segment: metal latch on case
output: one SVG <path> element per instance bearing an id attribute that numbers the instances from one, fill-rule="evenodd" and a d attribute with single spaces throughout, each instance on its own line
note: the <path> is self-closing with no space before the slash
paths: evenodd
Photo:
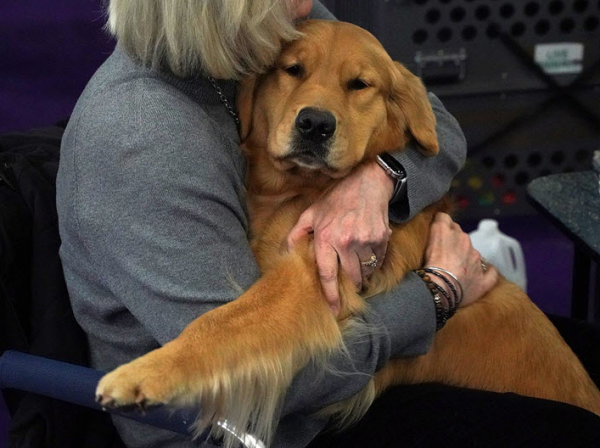
<path id="1" fill-rule="evenodd" d="M 417 75 L 422 78 L 423 82 L 428 85 L 453 83 L 463 81 L 466 77 L 466 66 L 467 54 L 466 49 L 462 48 L 457 52 L 447 52 L 440 50 L 434 53 L 427 54 L 423 52 L 417 52 L 414 59 L 417 67 Z"/>

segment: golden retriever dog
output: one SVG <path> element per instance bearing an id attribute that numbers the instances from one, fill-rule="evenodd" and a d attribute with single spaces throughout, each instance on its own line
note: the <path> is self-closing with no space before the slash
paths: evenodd
<path id="1" fill-rule="evenodd" d="M 329 355 L 343 350 L 343 333 L 360 330 L 359 317 L 368 298 L 393 288 L 410 271 L 422 267 L 429 227 L 436 212 L 447 210 L 448 200 L 429 207 L 409 222 L 393 226 L 385 259 L 359 293 L 345 273 L 338 276 L 342 305 L 338 318 L 333 317 L 322 291 L 310 235 L 289 252 L 285 247 L 286 237 L 303 211 L 329 188 L 361 164 L 373 160 L 378 153 L 403 147 L 414 138 L 425 155 L 433 157 L 438 151 L 434 114 L 420 80 L 391 58 L 371 34 L 356 26 L 341 22 L 306 21 L 300 27 L 305 36 L 285 46 L 272 71 L 244 81 L 238 98 L 243 146 L 249 162 L 248 197 L 253 249 L 263 276 L 238 299 L 198 317 L 174 341 L 105 375 L 97 387 L 98 400 L 106 407 L 164 404 L 175 406 L 201 405 L 202 415 L 197 427 L 202 429 L 222 419 L 242 431 L 249 431 L 268 443 L 274 430 L 273 421 L 285 391 L 296 373 L 310 362 L 322 363 L 326 370 Z M 496 286 L 478 302 L 461 309 L 438 334 L 426 356 L 391 360 L 356 397 L 321 410 L 324 415 L 335 415 L 347 423 L 362 416 L 378 393 L 395 384 L 434 382 L 500 392 L 507 391 L 574 404 L 600 415 L 600 393 L 577 358 L 548 319 L 517 286 L 500 277 Z M 307 110 L 335 123 L 323 127 L 320 137 L 303 136 L 302 116 Z"/>

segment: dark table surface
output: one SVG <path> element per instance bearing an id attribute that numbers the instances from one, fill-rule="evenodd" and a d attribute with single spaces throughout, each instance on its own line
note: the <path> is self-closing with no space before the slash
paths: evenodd
<path id="1" fill-rule="evenodd" d="M 600 260 L 600 199 L 598 174 L 592 171 L 569 173 L 552 175 L 536 179 L 530 183 L 527 189 L 532 202 L 542 213 L 550 218 L 591 256 L 595 260 Z"/>

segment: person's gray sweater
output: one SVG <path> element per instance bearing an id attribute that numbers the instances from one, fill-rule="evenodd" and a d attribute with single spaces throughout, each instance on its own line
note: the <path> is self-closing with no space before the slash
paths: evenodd
<path id="1" fill-rule="evenodd" d="M 239 296 L 232 280 L 247 289 L 260 275 L 247 240 L 248 221 L 244 201 L 245 161 L 239 149 L 236 125 L 206 78 L 179 79 L 141 67 L 117 48 L 93 77 L 78 102 L 64 136 L 57 185 L 57 198 L 63 267 L 76 318 L 88 335 L 92 367 L 108 371 L 174 339 L 196 317 Z M 275 448 L 304 448 L 326 423 L 310 416 L 316 408 L 350 397 L 366 385 L 370 377 L 392 357 L 421 355 L 427 351 L 435 331 L 435 313 L 431 295 L 417 275 L 409 275 L 393 292 L 370 300 L 369 323 L 384 330 L 365 338 L 346 341 L 351 357 L 334 360 L 334 368 L 349 375 L 332 375 L 306 368 L 298 375 L 288 393 L 274 443 Z M 408 202 L 398 214 L 411 216 L 445 194 L 450 182 L 465 160 L 466 145 L 460 128 L 434 95 L 430 96 L 437 118 L 441 152 L 437 158 L 425 159 L 413 147 L 398 156 L 409 174 Z M 113 418 L 127 447 L 193 447 L 189 438 L 120 418 Z M 230 103 L 234 103 L 235 83 L 226 81 L 219 83 Z M 316 15 L 327 16 L 321 5 L 315 2 Z"/>

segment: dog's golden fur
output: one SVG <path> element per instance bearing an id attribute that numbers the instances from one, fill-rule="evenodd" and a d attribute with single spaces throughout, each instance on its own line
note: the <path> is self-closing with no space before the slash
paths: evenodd
<path id="1" fill-rule="evenodd" d="M 365 299 L 394 287 L 409 271 L 421 267 L 429 227 L 435 212 L 447 210 L 447 202 L 435 203 L 404 225 L 394 225 L 384 264 L 376 270 L 360 295 L 343 273 L 339 280 L 343 308 L 337 321 L 331 313 L 322 293 L 311 238 L 304 238 L 291 253 L 283 249 L 283 242 L 303 211 L 339 179 L 380 152 L 404 146 L 413 137 L 426 155 L 434 156 L 438 150 L 434 117 L 421 82 L 398 63 L 394 63 L 372 35 L 351 24 L 309 21 L 301 25 L 305 36 L 286 47 L 272 72 L 247 80 L 241 88 L 239 102 L 244 150 L 249 160 L 248 201 L 251 220 L 252 246 L 264 276 L 239 298 L 196 319 L 177 339 L 103 377 L 97 389 L 104 405 L 156 404 L 185 405 L 201 403 L 203 414 L 200 429 L 221 419 L 270 441 L 273 419 L 282 396 L 295 374 L 311 361 L 325 363 L 330 354 L 343 349 L 342 334 L 356 327 L 355 317 L 365 312 Z M 495 391 L 508 391 L 575 404 L 600 415 L 600 394 L 583 367 L 546 317 L 517 286 L 501 278 L 491 292 L 474 304 L 460 310 L 436 336 L 432 347 L 424 357 L 391 360 L 359 395 L 321 411 L 326 414 L 335 414 L 347 422 L 360 417 L 378 393 L 396 383 L 436 382 Z M 293 125 L 299 111 L 308 106 L 330 111 L 338 120 L 335 138 L 324 163 L 315 168 L 293 158 Z"/>

